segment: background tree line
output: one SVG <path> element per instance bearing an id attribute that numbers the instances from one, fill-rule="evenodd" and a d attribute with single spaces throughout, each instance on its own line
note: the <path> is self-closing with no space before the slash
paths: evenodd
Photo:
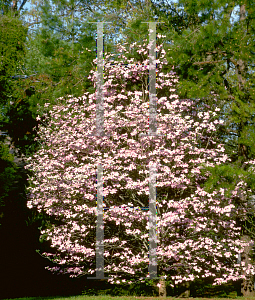
<path id="1" fill-rule="evenodd" d="M 0 203 L 1 271 L 6 273 L 1 298 L 43 294 L 45 289 L 42 280 L 49 281 L 55 278 L 54 285 L 49 293 L 61 293 L 80 294 L 86 283 L 86 279 L 72 280 L 64 276 L 60 280 L 42 269 L 49 264 L 34 251 L 39 248 L 46 252 L 48 245 L 39 243 L 39 228 L 51 220 L 46 216 L 27 209 L 26 182 L 28 172 L 23 169 L 22 156 L 29 157 L 39 149 L 40 143 L 34 141 L 36 134 L 33 128 L 37 128 L 44 119 L 39 121 L 35 118 L 44 113 L 44 103 L 49 103 L 48 111 L 57 102 L 57 98 L 69 95 L 80 96 L 86 91 L 94 92 L 95 88 L 88 79 L 89 71 L 94 67 L 93 60 L 96 56 L 96 24 L 90 23 L 100 21 L 113 22 L 104 25 L 104 40 L 105 52 L 114 52 L 117 41 L 124 43 L 140 42 L 148 36 L 148 24 L 142 22 L 158 20 L 157 33 L 167 36 L 162 39 L 169 64 L 169 71 L 175 65 L 175 71 L 179 77 L 178 92 L 181 99 L 190 98 L 201 99 L 201 105 L 210 105 L 217 94 L 219 106 L 223 109 L 221 117 L 225 122 L 218 134 L 220 139 L 225 145 L 231 160 L 229 164 L 210 170 L 212 175 L 207 183 L 208 190 L 222 187 L 228 189 L 235 184 L 238 175 L 242 175 L 247 182 L 247 188 L 254 190 L 254 178 L 246 167 L 245 162 L 254 158 L 255 151 L 254 146 L 255 133 L 254 128 L 254 53 L 254 6 L 251 0 L 239 1 L 179 1 L 175 3 L 163 1 L 97 1 L 53 0 L 25 1 L 0 1 L 0 33 L 1 37 L 0 82 L 0 129 L 2 133 L 0 143 Z M 249 215 L 247 222 L 240 222 L 245 238 L 254 238 L 253 215 Z M 239 282 L 233 286 L 218 288 L 219 294 L 226 290 L 252 294 L 253 290 L 245 292 L 243 283 Z M 201 282 L 189 287 L 192 295 L 204 295 Z M 6 144 L 7 135 L 11 138 L 12 145 L 18 151 L 16 159 L 10 152 L 11 145 Z M 181 292 L 183 287 L 176 291 L 169 291 L 168 295 Z M 249 256 L 253 257 L 254 249 L 247 249 Z M 148 287 L 140 287 L 142 291 L 150 293 Z M 68 282 L 66 292 L 63 287 L 63 281 Z M 24 9 L 27 3 L 31 4 L 29 10 Z M 240 199 L 240 203 L 249 201 L 249 199 Z M 102 283 L 102 287 L 107 287 L 107 283 Z M 131 58 L 136 53 L 130 53 Z M 217 293 L 215 288 L 211 293 Z"/>

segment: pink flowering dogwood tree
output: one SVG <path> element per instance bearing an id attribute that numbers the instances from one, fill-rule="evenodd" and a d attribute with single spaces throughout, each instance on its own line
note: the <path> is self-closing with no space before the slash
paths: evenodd
<path id="1" fill-rule="evenodd" d="M 163 73 L 166 62 L 164 50 L 158 45 L 157 50 L 161 50 L 161 57 L 157 61 L 157 128 L 159 136 L 139 136 L 148 132 L 149 103 L 147 83 L 148 75 L 148 58 L 134 63 L 133 59 L 127 59 L 128 53 L 124 46 L 119 46 L 119 58 L 114 63 L 110 60 L 111 54 L 105 56 L 104 79 L 104 129 L 107 136 L 99 137 L 92 134 L 96 132 L 96 93 L 91 94 L 87 92 L 80 98 L 70 97 L 52 108 L 49 114 L 50 123 L 47 127 L 40 125 L 38 133 L 42 147 L 34 156 L 29 158 L 26 167 L 33 171 L 29 187 L 30 201 L 26 204 L 30 208 L 34 207 L 40 212 L 44 212 L 58 220 L 58 224 L 49 224 L 41 233 L 43 238 L 51 242 L 53 253 L 42 253 L 58 265 L 50 271 L 69 274 L 73 277 L 95 274 L 96 263 L 96 220 L 97 214 L 96 195 L 97 191 L 96 178 L 97 165 L 101 163 L 103 167 L 104 185 L 104 207 L 109 207 L 104 212 L 104 239 L 105 277 L 111 277 L 108 282 L 128 284 L 148 277 L 149 250 L 148 239 L 148 211 L 142 211 L 140 207 L 148 207 L 149 197 L 149 166 L 153 164 L 157 165 L 157 258 L 158 276 L 164 276 L 171 285 L 192 281 L 198 278 L 213 277 L 216 285 L 243 278 L 243 266 L 236 263 L 238 255 L 246 244 L 240 240 L 240 230 L 235 223 L 236 216 L 245 217 L 246 209 L 236 208 L 233 201 L 241 193 L 246 193 L 243 182 L 237 185 L 230 198 L 225 196 L 224 189 L 208 194 L 202 187 L 210 173 L 203 174 L 202 170 L 209 166 L 224 164 L 229 159 L 224 153 L 224 146 L 218 143 L 215 134 L 218 125 L 224 123 L 217 118 L 218 111 L 216 98 L 214 107 L 198 109 L 198 100 L 179 99 L 175 89 L 177 79 L 174 72 Z M 142 58 L 148 54 L 148 49 L 140 46 L 138 52 Z M 254 274 L 254 268 L 250 263 L 246 268 L 246 274 Z M 96 72 L 91 70 L 91 79 L 95 84 Z"/>

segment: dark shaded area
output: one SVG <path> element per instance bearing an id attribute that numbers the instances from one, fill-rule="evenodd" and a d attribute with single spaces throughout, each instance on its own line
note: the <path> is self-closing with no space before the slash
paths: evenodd
<path id="1" fill-rule="evenodd" d="M 25 192 L 25 188 L 27 183 L 27 172 L 21 164 L 17 169 L 16 164 L 6 159 L 6 152 L 2 151 L 0 159 L 0 192 L 1 201 L 0 212 L 0 266 L 1 270 L 0 277 L 0 299 L 33 296 L 80 295 L 85 285 L 85 278 L 70 278 L 66 275 L 55 275 L 44 268 L 47 266 L 54 266 L 51 262 L 37 254 L 35 249 L 41 249 L 41 252 L 49 250 L 39 242 L 40 232 L 38 228 L 42 225 L 46 218 L 41 215 L 37 215 L 26 206 L 27 201 Z"/>
<path id="2" fill-rule="evenodd" d="M 234 298 L 237 296 L 241 296 L 241 282 L 240 280 L 235 282 L 230 282 L 221 286 L 213 286 L 212 284 L 212 280 L 207 278 L 203 280 L 196 280 L 190 284 L 190 293 L 191 297 L 200 297 L 211 298 L 215 297 L 220 298 Z M 182 292 L 182 290 L 179 291 Z"/>

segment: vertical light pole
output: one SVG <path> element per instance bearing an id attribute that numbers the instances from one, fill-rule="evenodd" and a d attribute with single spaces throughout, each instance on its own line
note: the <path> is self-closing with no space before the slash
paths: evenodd
<path id="1" fill-rule="evenodd" d="M 88 279 L 111 279 L 104 277 L 104 236 L 103 213 L 103 166 L 99 163 L 97 167 L 97 216 L 96 239 L 96 277 L 88 277 Z M 104 119 L 103 96 L 103 73 L 104 69 L 103 52 L 103 23 L 111 23 L 109 22 L 89 22 L 92 23 L 97 23 L 97 86 L 97 97 L 96 120 L 96 129 L 97 131 L 95 136 L 104 137 Z"/>
<path id="2" fill-rule="evenodd" d="M 149 102 L 150 100 L 149 109 L 149 134 L 140 134 L 140 136 L 164 136 L 157 133 L 157 123 L 156 118 L 157 114 L 156 91 L 156 27 L 156 23 L 160 22 L 141 22 L 144 23 L 149 23 Z M 156 197 L 156 164 L 150 166 L 149 175 L 150 173 L 149 190 L 150 197 L 149 200 L 149 271 L 150 279 L 156 279 L 157 277 L 157 228 L 156 230 L 157 224 Z"/>

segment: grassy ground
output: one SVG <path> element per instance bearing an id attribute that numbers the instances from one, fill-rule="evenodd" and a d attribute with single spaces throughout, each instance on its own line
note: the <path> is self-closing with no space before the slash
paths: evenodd
<path id="1" fill-rule="evenodd" d="M 146 297 L 126 296 L 118 296 L 114 297 L 110 296 L 87 296 L 83 296 L 58 297 L 37 297 L 19 298 L 11 299 L 14 300 L 45 300 L 49 299 L 53 300 L 113 300 L 111 299 L 118 300 L 136 300 L 134 299 L 143 300 L 165 300 L 163 299 L 172 300 L 182 300 L 180 299 L 187 300 L 203 300 L 208 299 L 212 300 L 217 299 L 222 299 L 224 298 L 179 298 L 169 297 L 165 298 L 161 297 L 162 298 L 156 297 Z M 234 299 L 243 300 L 255 300 L 255 297 L 246 298 L 244 297 L 237 297 Z M 233 298 L 225 298 L 223 299 L 226 300 L 233 300 Z M 2 300 L 6 300 L 8 299 L 4 299 Z"/>

